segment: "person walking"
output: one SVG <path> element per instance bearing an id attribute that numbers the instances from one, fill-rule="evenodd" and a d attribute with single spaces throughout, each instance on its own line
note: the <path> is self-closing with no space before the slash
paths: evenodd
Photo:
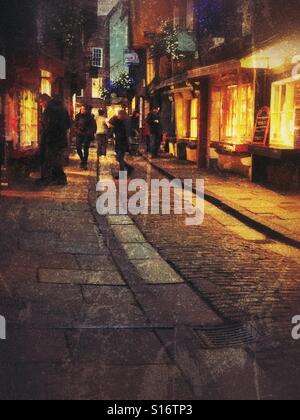
<path id="1" fill-rule="evenodd" d="M 129 139 L 128 118 L 127 114 L 125 110 L 121 110 L 118 115 L 114 117 L 109 121 L 109 125 L 112 127 L 115 140 L 115 147 L 117 156 L 117 160 L 120 166 L 120 171 L 127 171 L 130 176 L 134 169 L 134 168 L 125 161 L 125 156 L 129 149 Z"/>
<path id="2" fill-rule="evenodd" d="M 37 181 L 38 186 L 57 185 L 62 186 L 67 184 L 67 178 L 63 168 L 65 156 L 64 152 L 68 147 L 67 133 L 71 126 L 71 120 L 68 112 L 65 108 L 61 100 L 57 97 L 53 99 L 49 96 L 44 94 L 39 97 L 39 102 L 43 109 L 42 118 L 42 132 L 40 149 L 41 155 L 41 179 Z"/>
<path id="3" fill-rule="evenodd" d="M 91 144 L 94 140 L 97 129 L 95 118 L 92 113 L 92 108 L 89 106 L 83 106 L 80 112 L 75 119 L 75 129 L 77 138 L 76 143 L 77 153 L 80 158 L 81 162 L 81 168 L 88 171 L 88 166 L 89 152 Z"/>
<path id="4" fill-rule="evenodd" d="M 150 143 L 151 153 L 153 158 L 157 158 L 159 154 L 161 144 L 162 140 L 162 128 L 160 114 L 160 109 L 156 106 L 149 114 L 147 118 L 147 122 L 149 126 L 150 132 Z"/>
<path id="5" fill-rule="evenodd" d="M 140 125 L 140 114 L 138 111 L 134 111 L 131 117 L 130 118 L 130 154 L 133 155 L 137 154 L 139 150 L 141 136 Z"/>
<path id="6" fill-rule="evenodd" d="M 96 135 L 97 142 L 98 146 L 98 156 L 107 156 L 108 138 L 108 126 L 107 122 L 106 113 L 104 110 L 100 109 L 99 111 L 99 115 L 96 119 L 97 128 Z"/>

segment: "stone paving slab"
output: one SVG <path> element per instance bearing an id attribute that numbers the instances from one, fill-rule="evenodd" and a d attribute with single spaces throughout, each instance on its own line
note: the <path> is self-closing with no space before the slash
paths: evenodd
<path id="1" fill-rule="evenodd" d="M 116 237 L 122 244 L 125 243 L 145 243 L 147 242 L 142 234 L 138 229 L 136 226 L 124 226 L 114 225 L 113 224 L 112 229 Z"/>
<path id="2" fill-rule="evenodd" d="M 73 270 L 59 270 L 43 269 L 39 269 L 38 274 L 39 280 L 41 283 L 56 284 L 89 285 L 124 285 L 125 283 L 120 274 L 116 271 L 95 271 Z"/>
<path id="3" fill-rule="evenodd" d="M 3 394 L 5 400 L 9 394 L 13 400 L 108 400 L 127 401 L 150 400 L 190 400 L 195 398 L 177 367 L 152 365 L 130 367 L 122 366 L 106 366 L 101 363 L 86 363 L 74 364 L 70 363 L 58 364 L 45 363 L 37 365 L 27 364 L 16 365 L 13 369 L 9 366 L 0 370 L 0 377 L 5 378 L 0 383 L 0 398 Z"/>
<path id="4" fill-rule="evenodd" d="M 21 251 L 50 253 L 56 253 L 71 254 L 92 255 L 100 255 L 103 253 L 107 253 L 104 243 L 92 242 L 80 243 L 73 241 L 54 241 L 46 242 L 42 240 L 33 240 L 29 239 L 27 240 L 21 238 L 19 242 Z"/>
<path id="5" fill-rule="evenodd" d="M 136 260 L 131 260 L 143 280 L 148 284 L 177 284 L 184 283 L 183 279 L 178 275 L 161 257 L 156 259 Z"/>
<path id="6" fill-rule="evenodd" d="M 126 216 L 108 216 L 107 219 L 109 224 L 112 225 L 134 225 L 134 223 L 130 217 Z"/>
<path id="7" fill-rule="evenodd" d="M 8 363 L 29 363 L 62 362 L 66 362 L 70 361 L 70 355 L 65 337 L 64 331 L 54 330 L 34 330 L 21 328 L 19 329 L 11 329 L 5 342 L 1 343 L 0 352 L 0 366 L 6 365 Z"/>
<path id="8" fill-rule="evenodd" d="M 106 365 L 125 366 L 173 364 L 165 349 L 158 339 L 154 332 L 148 329 L 116 329 L 100 329 L 78 330 L 66 332 L 66 335 L 70 348 L 72 348 L 72 360 L 82 363 L 90 362 L 94 361 L 103 363 Z"/>
<path id="9" fill-rule="evenodd" d="M 93 286 L 82 286 L 82 293 L 84 301 L 80 315 L 80 321 L 79 325 L 87 327 L 103 326 L 112 327 L 127 327 L 131 326 L 138 327 L 145 327 L 149 325 L 145 315 L 135 299 L 133 293 L 128 287 L 106 286 L 97 287 Z"/>
<path id="10" fill-rule="evenodd" d="M 77 255 L 73 258 L 76 258 L 77 263 L 80 268 L 80 269 L 90 271 L 116 271 L 115 268 L 112 258 L 108 255 Z"/>
<path id="11" fill-rule="evenodd" d="M 158 324 L 163 318 L 165 325 L 186 325 L 200 326 L 206 324 L 217 324 L 221 322 L 220 318 L 211 310 L 201 298 L 197 296 L 189 286 L 185 284 L 171 284 L 173 285 L 144 286 L 143 291 L 137 293 L 138 300 L 141 302 L 146 312 L 152 323 Z"/>
<path id="12" fill-rule="evenodd" d="M 12 267 L 21 267 L 36 268 L 41 267 L 47 269 L 53 268 L 60 269 L 75 269 L 79 268 L 78 264 L 73 254 L 33 254 L 29 252 L 21 252 L 21 251 L 14 254 L 9 260 L 9 265 Z"/>
<path id="13" fill-rule="evenodd" d="M 155 259 L 156 260 L 160 258 L 159 254 L 155 250 L 150 244 L 142 243 L 138 244 L 123 244 L 123 248 L 129 260 L 151 260 Z"/>

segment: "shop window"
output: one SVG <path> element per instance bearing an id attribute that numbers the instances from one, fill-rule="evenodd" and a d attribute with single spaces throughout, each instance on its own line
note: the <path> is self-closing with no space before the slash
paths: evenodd
<path id="1" fill-rule="evenodd" d="M 50 96 L 52 95 L 52 83 L 51 78 L 52 80 L 52 74 L 49 72 L 45 70 L 41 70 L 41 89 L 40 89 L 42 94 L 46 94 Z"/>
<path id="2" fill-rule="evenodd" d="M 102 68 L 103 66 L 103 48 L 93 48 L 92 51 L 92 56 L 91 63 L 92 67 L 98 68 Z"/>
<path id="3" fill-rule="evenodd" d="M 182 139 L 186 138 L 186 122 L 184 117 L 185 115 L 184 108 L 185 110 L 184 104 L 184 100 L 181 94 L 175 96 L 175 100 L 176 118 L 177 138 Z"/>
<path id="4" fill-rule="evenodd" d="M 193 139 L 198 139 L 198 107 L 199 103 L 198 99 L 192 99 L 190 103 L 190 138 Z"/>
<path id="5" fill-rule="evenodd" d="M 210 140 L 213 141 L 220 141 L 221 137 L 221 111 L 220 107 L 221 101 L 221 92 L 218 90 L 213 89 L 211 94 L 210 109 L 210 125 L 209 129 L 210 135 Z"/>
<path id="6" fill-rule="evenodd" d="M 224 89 L 222 97 L 222 137 L 231 140 L 236 139 L 238 134 L 238 86 L 229 87 Z"/>
<path id="7" fill-rule="evenodd" d="M 92 98 L 95 99 L 99 99 L 101 97 L 101 93 L 102 83 L 103 79 L 101 78 L 93 78 L 92 81 Z"/>
<path id="8" fill-rule="evenodd" d="M 239 113 L 239 137 L 246 141 L 250 140 L 253 136 L 254 124 L 254 93 L 252 85 L 248 84 L 249 85 L 242 85 L 240 88 Z"/>
<path id="9" fill-rule="evenodd" d="M 227 86 L 219 89 L 214 89 L 212 93 L 212 98 L 210 124 L 210 135 L 212 141 L 221 141 L 239 144 L 251 142 L 253 136 L 254 124 L 254 91 L 251 84 Z"/>
<path id="10" fill-rule="evenodd" d="M 35 94 L 28 90 L 22 90 L 20 97 L 20 147 L 27 147 L 38 144 L 38 106 L 36 101 Z"/>
<path id="11" fill-rule="evenodd" d="M 272 89 L 271 112 L 271 121 L 270 144 L 274 146 L 291 147 L 289 148 L 300 147 L 300 82 L 290 78 L 288 81 L 285 81 L 274 83 Z"/>

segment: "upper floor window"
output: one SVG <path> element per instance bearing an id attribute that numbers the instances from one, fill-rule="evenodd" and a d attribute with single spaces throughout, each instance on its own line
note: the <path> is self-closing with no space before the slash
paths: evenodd
<path id="1" fill-rule="evenodd" d="M 187 8 L 186 25 L 186 29 L 192 31 L 194 30 L 194 21 L 195 17 L 194 6 L 194 1 L 192 0 L 187 0 Z"/>
<path id="2" fill-rule="evenodd" d="M 49 72 L 45 70 L 41 70 L 41 85 L 40 89 L 42 94 L 46 94 L 50 96 L 52 95 L 52 74 Z"/>
<path id="3" fill-rule="evenodd" d="M 101 68 L 103 67 L 103 48 L 93 48 L 92 51 L 92 67 Z"/>

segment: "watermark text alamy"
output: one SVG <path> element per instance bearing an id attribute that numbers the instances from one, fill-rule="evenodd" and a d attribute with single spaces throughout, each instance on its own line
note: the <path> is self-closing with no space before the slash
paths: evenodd
<path id="1" fill-rule="evenodd" d="M 184 180 L 176 179 L 172 181 L 165 179 L 152 179 L 148 182 L 142 179 L 138 179 L 128 180 L 127 172 L 120 172 L 119 177 L 119 189 L 113 179 L 105 179 L 100 181 L 97 185 L 97 191 L 100 195 L 97 201 L 97 210 L 99 214 L 103 216 L 130 215 L 134 216 L 141 215 L 172 215 L 181 215 L 185 214 L 187 216 L 185 222 L 187 226 L 194 226 L 201 225 L 204 220 L 204 180 L 195 180 L 195 189 L 193 189 L 193 179 L 188 179 Z M 172 197 L 174 205 L 172 207 Z"/>

